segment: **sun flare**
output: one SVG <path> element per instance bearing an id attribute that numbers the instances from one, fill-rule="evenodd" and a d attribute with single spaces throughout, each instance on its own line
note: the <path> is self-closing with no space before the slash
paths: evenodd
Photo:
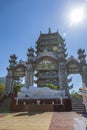
<path id="1" fill-rule="evenodd" d="M 72 9 L 72 10 L 69 15 L 70 23 L 70 25 L 75 25 L 83 22 L 84 20 L 85 12 L 83 7 L 79 7 L 79 8 Z"/>

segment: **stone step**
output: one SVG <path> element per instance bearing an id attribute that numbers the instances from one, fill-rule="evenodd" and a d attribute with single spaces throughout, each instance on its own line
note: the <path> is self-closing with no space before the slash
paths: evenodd
<path id="1" fill-rule="evenodd" d="M 85 108 L 78 108 L 72 107 L 72 110 L 85 110 Z"/>
<path id="2" fill-rule="evenodd" d="M 84 106 L 82 105 L 72 105 L 72 107 L 77 107 L 84 108 Z"/>
<path id="3" fill-rule="evenodd" d="M 72 104 L 72 111 L 80 113 L 85 113 L 86 112 L 84 104 Z"/>
<path id="4" fill-rule="evenodd" d="M 86 110 L 78 109 L 80 110 L 76 109 L 71 110 L 74 111 L 78 111 L 78 112 L 80 111 L 84 112 Z"/>
<path id="5" fill-rule="evenodd" d="M 77 106 L 73 105 L 75 106 L 72 105 L 73 108 L 86 108 L 83 106 Z"/>
<path id="6" fill-rule="evenodd" d="M 71 105 L 75 106 L 73 105 L 78 106 L 84 106 L 84 104 L 75 104 L 75 103 Z"/>
<path id="7" fill-rule="evenodd" d="M 85 107 L 83 103 L 83 102 L 82 98 L 78 99 L 73 98 L 75 99 L 73 99 L 72 97 L 72 111 L 79 113 L 85 113 L 86 112 Z"/>

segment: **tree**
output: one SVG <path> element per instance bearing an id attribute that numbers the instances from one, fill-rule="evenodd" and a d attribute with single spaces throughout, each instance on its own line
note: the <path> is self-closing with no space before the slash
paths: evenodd
<path id="1" fill-rule="evenodd" d="M 0 84 L 0 96 L 4 93 L 4 89 L 5 85 L 1 83 Z"/>
<path id="2" fill-rule="evenodd" d="M 20 89 L 22 86 L 23 85 L 19 82 L 15 82 L 13 88 L 13 93 L 18 93 L 16 92 L 20 91 Z"/>

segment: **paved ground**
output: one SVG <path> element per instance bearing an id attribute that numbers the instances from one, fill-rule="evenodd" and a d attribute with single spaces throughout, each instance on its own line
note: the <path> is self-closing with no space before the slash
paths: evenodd
<path id="1" fill-rule="evenodd" d="M 6 114 L 4 113 L 5 114 L 0 114 L 0 130 L 86 130 L 87 119 L 87 115 L 85 115 L 83 116 L 78 114 L 74 112 L 51 112 L 35 113 L 30 113 L 30 114 L 26 112 L 21 112 L 19 113 L 15 113 L 11 114 L 11 113 Z"/>
<path id="2" fill-rule="evenodd" d="M 74 112 L 62 112 L 58 113 L 57 112 L 53 113 L 52 119 L 49 130 L 86 130 L 86 118 L 85 118 L 81 115 L 78 114 Z"/>
<path id="3" fill-rule="evenodd" d="M 48 112 L 44 113 L 33 113 L 29 114 L 25 112 L 20 113 L 10 114 L 1 118 L 0 119 L 0 130 L 48 130 L 49 128 L 49 127 L 51 121 L 52 113 L 46 113 Z"/>

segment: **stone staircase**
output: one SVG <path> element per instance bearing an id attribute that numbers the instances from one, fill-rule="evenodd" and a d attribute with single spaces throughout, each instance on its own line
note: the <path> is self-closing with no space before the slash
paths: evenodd
<path id="1" fill-rule="evenodd" d="M 82 97 L 76 98 L 71 97 L 73 98 L 71 98 L 72 102 L 72 111 L 79 113 L 82 113 L 80 114 L 85 113 L 86 113 L 85 106 L 83 103 Z"/>

